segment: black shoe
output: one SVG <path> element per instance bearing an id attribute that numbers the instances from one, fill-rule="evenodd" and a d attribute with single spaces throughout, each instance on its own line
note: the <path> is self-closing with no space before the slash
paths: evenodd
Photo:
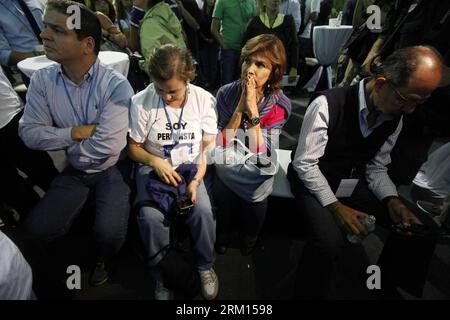
<path id="1" fill-rule="evenodd" d="M 259 237 L 244 236 L 241 240 L 240 249 L 241 253 L 243 256 L 247 256 L 251 254 L 253 251 L 256 245 L 258 238 Z"/>
<path id="2" fill-rule="evenodd" d="M 226 253 L 228 248 L 228 246 L 223 244 L 219 244 L 216 242 L 215 246 L 215 250 L 217 253 L 222 255 Z"/>
<path id="3" fill-rule="evenodd" d="M 217 236 L 215 244 L 215 249 L 218 254 L 225 254 L 227 251 L 230 241 L 230 235 L 221 234 L 217 234 Z"/>
<path id="4" fill-rule="evenodd" d="M 103 285 L 108 279 L 108 274 L 105 268 L 105 264 L 102 262 L 98 262 L 95 266 L 91 273 L 90 277 L 89 282 L 90 285 L 96 287 Z"/>

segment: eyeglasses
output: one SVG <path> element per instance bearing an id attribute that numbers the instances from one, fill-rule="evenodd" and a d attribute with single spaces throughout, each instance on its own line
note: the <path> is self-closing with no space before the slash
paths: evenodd
<path id="1" fill-rule="evenodd" d="M 386 79 L 386 82 L 388 85 L 396 94 L 400 99 L 402 101 L 401 106 L 404 107 L 410 107 L 408 108 L 414 107 L 419 104 L 421 104 L 425 102 L 429 97 L 428 95 L 427 97 L 420 99 L 411 99 L 404 96 L 394 85 L 390 80 Z"/>

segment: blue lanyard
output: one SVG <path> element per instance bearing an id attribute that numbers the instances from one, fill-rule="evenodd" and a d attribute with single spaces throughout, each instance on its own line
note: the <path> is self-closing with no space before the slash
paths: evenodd
<path id="1" fill-rule="evenodd" d="M 175 144 L 176 146 L 179 142 L 179 137 L 181 129 L 181 124 L 184 110 L 185 104 L 187 100 L 188 90 L 187 86 L 186 89 L 184 100 L 183 103 L 181 107 L 181 113 L 178 122 L 178 127 L 176 139 L 175 140 L 174 128 L 171 121 L 170 116 L 166 108 L 166 106 L 164 102 L 162 101 L 161 97 L 159 97 L 159 101 L 163 103 L 163 106 L 168 123 L 170 124 L 172 137 L 175 142 Z"/>
<path id="2" fill-rule="evenodd" d="M 94 81 L 93 76 L 94 78 L 95 70 L 95 65 L 94 63 L 92 78 L 90 81 L 89 89 L 85 107 L 82 104 L 81 107 L 83 114 L 84 118 L 87 123 L 88 114 L 87 110 L 89 106 L 89 102 L 91 94 L 92 85 Z M 80 116 L 72 101 L 71 97 L 68 91 L 66 83 L 63 75 L 60 75 L 62 79 L 66 95 L 75 114 L 77 118 L 82 125 L 86 124 Z"/>

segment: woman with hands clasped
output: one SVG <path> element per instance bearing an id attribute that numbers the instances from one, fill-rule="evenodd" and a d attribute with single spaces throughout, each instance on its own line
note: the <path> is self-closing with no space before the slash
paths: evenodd
<path id="1" fill-rule="evenodd" d="M 236 139 L 246 146 L 251 153 L 269 158 L 276 154 L 275 149 L 278 145 L 278 138 L 282 128 L 289 118 L 291 111 L 291 103 L 281 90 L 281 84 L 282 76 L 286 69 L 286 54 L 282 43 L 276 36 L 269 34 L 263 34 L 249 40 L 242 49 L 240 60 L 242 68 L 240 80 L 231 83 L 220 88 L 217 94 L 217 104 L 220 133 L 216 142 L 225 148 L 232 147 Z M 267 197 L 272 192 L 274 171 L 261 181 L 258 177 L 266 174 L 261 171 L 256 178 L 249 176 L 246 181 L 246 166 L 241 167 L 238 172 L 232 171 L 234 166 L 220 166 L 216 165 L 216 178 L 214 182 L 214 197 L 217 208 L 218 227 L 217 232 L 216 251 L 221 254 L 225 253 L 230 242 L 233 220 L 237 221 L 240 227 L 241 253 L 247 256 L 253 251 L 267 211 Z M 262 164 L 256 160 L 256 167 L 263 168 Z M 240 175 L 240 181 L 236 182 L 236 175 Z M 236 217 L 231 214 L 236 212 Z"/>
<path id="2" fill-rule="evenodd" d="M 131 158 L 139 163 L 136 173 L 137 189 L 137 201 L 151 199 L 148 189 L 149 174 L 153 169 L 159 178 L 161 184 L 178 188 L 183 181 L 181 175 L 176 171 L 180 165 L 192 164 L 196 169 L 195 174 L 191 180 L 186 182 L 187 195 L 194 205 L 192 210 L 184 221 L 189 226 L 194 243 L 198 270 L 200 276 L 202 293 L 205 299 L 214 299 L 218 292 L 218 279 L 212 267 L 214 260 L 215 222 L 209 197 L 203 179 L 206 169 L 205 151 L 214 143 L 217 130 L 217 117 L 214 97 L 207 91 L 189 83 L 195 77 L 195 69 L 191 55 L 187 50 L 172 44 L 166 44 L 157 49 L 150 57 L 148 72 L 153 82 L 144 90 L 133 97 L 130 115 L 131 120 L 128 151 Z M 162 277 L 157 265 L 165 255 L 163 248 L 169 244 L 170 213 L 156 207 L 144 207 L 139 210 L 138 219 L 139 228 L 147 251 L 153 275 L 156 280 L 155 299 L 164 300 L 172 298 L 172 293 L 164 286 Z"/>

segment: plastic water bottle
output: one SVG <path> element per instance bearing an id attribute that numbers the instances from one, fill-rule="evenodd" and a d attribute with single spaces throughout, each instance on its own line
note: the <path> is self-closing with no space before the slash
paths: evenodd
<path id="1" fill-rule="evenodd" d="M 341 26 L 342 18 L 343 14 L 342 11 L 340 11 L 337 17 L 336 27 L 337 25 L 338 27 Z"/>
<path id="2" fill-rule="evenodd" d="M 366 229 L 367 233 L 372 233 L 375 229 L 375 225 L 376 219 L 374 216 L 370 215 L 360 218 L 360 221 Z M 362 234 L 357 235 L 352 233 L 348 233 L 347 236 L 348 241 L 352 243 L 359 243 L 363 240 L 365 236 Z"/>

